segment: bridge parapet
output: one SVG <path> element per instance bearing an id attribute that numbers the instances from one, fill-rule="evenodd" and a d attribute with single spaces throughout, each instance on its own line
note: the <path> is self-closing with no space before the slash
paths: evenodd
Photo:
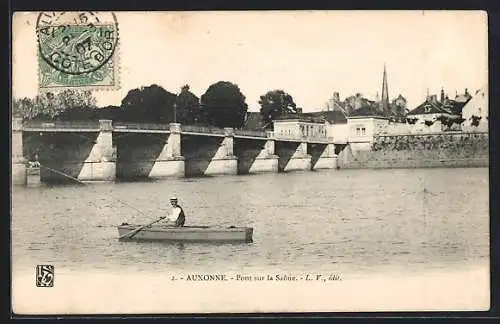
<path id="1" fill-rule="evenodd" d="M 113 128 L 117 130 L 120 129 L 124 129 L 124 130 L 128 129 L 133 130 L 163 130 L 167 131 L 171 130 L 171 128 L 170 124 L 166 124 L 146 123 L 141 123 L 119 122 L 114 122 L 113 124 Z M 179 125 L 181 124 L 177 124 L 175 125 Z"/>
<path id="2" fill-rule="evenodd" d="M 192 125 L 183 125 L 181 126 L 182 132 L 198 133 L 215 134 L 225 135 L 225 130 L 221 128 L 215 127 L 206 126 Z"/>
<path id="3" fill-rule="evenodd" d="M 12 130 L 35 131 L 58 131 L 69 132 L 73 131 L 80 132 L 107 131 L 130 132 L 150 132 L 169 133 L 169 132 L 190 134 L 202 134 L 231 137 L 237 136 L 241 137 L 258 138 L 273 140 L 295 141 L 315 143 L 333 143 L 335 138 L 329 137 L 318 137 L 277 134 L 272 131 L 257 131 L 228 128 L 221 128 L 210 126 L 188 125 L 182 125 L 178 123 L 162 124 L 146 123 L 114 122 L 110 120 L 88 121 L 27 121 L 23 122 L 18 119 L 14 118 L 12 122 Z"/>
<path id="4" fill-rule="evenodd" d="M 277 135 L 273 134 L 273 139 L 277 140 L 294 141 L 298 141 L 310 143 L 323 143 L 327 144 L 329 143 L 333 143 L 334 141 L 333 137 L 317 137 L 305 136 L 285 135 L 280 135 L 282 134 Z"/>
<path id="5" fill-rule="evenodd" d="M 88 130 L 100 130 L 101 128 L 99 121 L 80 121 L 76 122 L 72 121 L 23 121 L 22 126 L 23 130 L 59 130 L 57 129 L 66 130 L 75 130 L 79 129 Z"/>
<path id="6" fill-rule="evenodd" d="M 234 130 L 234 135 L 239 136 L 259 137 L 266 138 L 268 137 L 268 134 L 265 132 L 260 131 L 244 130 L 239 129 L 241 130 L 236 129 L 238 130 Z"/>

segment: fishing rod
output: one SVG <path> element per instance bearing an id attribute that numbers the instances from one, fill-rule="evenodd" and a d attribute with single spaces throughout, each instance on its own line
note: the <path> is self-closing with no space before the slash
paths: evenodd
<path id="1" fill-rule="evenodd" d="M 42 167 L 50 171 L 63 176 L 76 182 L 83 185 L 87 185 L 86 183 L 76 178 L 57 170 L 51 168 L 40 164 L 40 167 Z M 104 193 L 104 195 L 105 195 L 115 200 L 120 202 L 124 205 L 129 207 L 129 208 L 133 209 L 143 215 L 146 216 L 146 214 L 140 210 L 133 206 L 128 204 L 125 202 L 119 199 L 108 194 Z M 99 194 L 103 194 L 102 192 L 99 192 Z M 94 192 L 98 192 L 96 191 L 94 190 Z"/>
<path id="2" fill-rule="evenodd" d="M 82 185 L 89 187 L 86 183 L 80 180 L 65 173 L 46 166 L 41 164 L 40 163 L 40 167 L 44 168 L 50 171 L 65 177 L 74 181 Z M 138 212 L 139 213 L 144 216 L 148 216 L 149 217 L 151 215 L 146 215 L 144 212 L 129 204 L 119 199 L 108 194 L 104 193 L 105 196 L 107 196 Z M 134 231 L 130 232 L 123 236 L 125 237 L 132 233 L 132 236 Z M 230 228 L 234 228 L 236 226 L 232 225 L 226 227 Z M 140 226 L 140 230 L 141 229 L 148 225 Z M 157 220 L 150 224 L 152 224 L 160 220 Z M 100 194 L 103 194 L 102 192 L 98 192 Z M 93 191 L 97 193 L 97 192 L 98 191 Z"/>

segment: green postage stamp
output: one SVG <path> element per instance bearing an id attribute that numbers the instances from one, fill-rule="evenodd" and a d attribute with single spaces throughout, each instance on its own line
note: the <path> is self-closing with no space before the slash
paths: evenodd
<path id="1" fill-rule="evenodd" d="M 38 17 L 36 27 L 38 47 L 39 88 L 77 88 L 87 87 L 96 89 L 103 88 L 116 88 L 118 84 L 117 55 L 118 39 L 118 23 L 114 14 L 106 12 L 42 12 Z"/>

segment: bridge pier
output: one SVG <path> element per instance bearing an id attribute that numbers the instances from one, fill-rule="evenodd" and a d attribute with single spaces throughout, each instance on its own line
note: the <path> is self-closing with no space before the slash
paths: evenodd
<path id="1" fill-rule="evenodd" d="M 170 123 L 170 133 L 162 150 L 155 162 L 149 174 L 150 178 L 185 177 L 185 160 L 181 153 L 181 124 L 177 123 Z"/>
<path id="2" fill-rule="evenodd" d="M 26 185 L 27 181 L 27 161 L 24 157 L 23 150 L 23 132 L 22 127 L 23 127 L 21 118 L 12 118 L 12 158 L 11 165 L 12 185 Z"/>
<path id="3" fill-rule="evenodd" d="M 290 142 L 280 141 L 278 143 L 276 151 L 279 158 L 278 165 L 278 170 L 282 172 L 294 171 L 311 170 L 311 155 L 307 154 L 307 142 Z"/>
<path id="4" fill-rule="evenodd" d="M 268 132 L 267 140 L 262 148 L 262 141 L 258 141 L 255 143 L 249 140 L 241 140 L 241 142 L 236 145 L 238 160 L 238 173 L 243 174 L 272 173 L 278 173 L 278 157 L 275 153 L 275 142 L 272 138 L 272 132 Z"/>
<path id="5" fill-rule="evenodd" d="M 220 146 L 211 160 L 209 164 L 204 173 L 206 175 L 236 175 L 238 170 L 237 163 L 237 158 L 234 154 L 234 133 L 233 128 L 224 128 L 225 136 Z"/>
<path id="6" fill-rule="evenodd" d="M 113 182 L 116 178 L 116 148 L 113 144 L 112 129 L 113 131 L 112 120 L 100 120 L 100 132 L 91 151 L 83 164 L 78 176 L 78 180 L 85 182 Z"/>
<path id="7" fill-rule="evenodd" d="M 279 158 L 275 153 L 275 141 L 271 139 L 272 140 L 267 140 L 263 149 L 256 158 L 254 162 L 250 168 L 249 173 L 264 173 L 271 172 L 278 173 L 278 162 Z"/>
<path id="8" fill-rule="evenodd" d="M 335 169 L 337 166 L 337 156 L 335 153 L 335 146 L 332 142 L 328 144 L 315 144 L 315 148 L 311 148 L 310 153 L 312 157 L 312 170 L 321 169 Z M 319 153 L 314 152 L 317 146 L 319 148 Z M 315 156 L 317 153 L 317 157 Z"/>

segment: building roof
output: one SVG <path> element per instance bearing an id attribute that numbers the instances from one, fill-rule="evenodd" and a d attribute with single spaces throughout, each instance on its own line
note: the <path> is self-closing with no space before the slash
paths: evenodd
<path id="1" fill-rule="evenodd" d="M 407 114 L 408 116 L 413 115 L 431 114 L 442 113 L 452 114 L 452 111 L 445 108 L 439 103 L 431 100 L 426 99 L 425 101 Z"/>
<path id="2" fill-rule="evenodd" d="M 444 105 L 445 109 L 449 110 L 452 114 L 459 115 L 461 115 L 464 107 L 470 100 L 470 98 L 465 101 L 460 101 L 450 100 Z"/>
<path id="3" fill-rule="evenodd" d="M 247 112 L 247 117 L 244 124 L 243 128 L 249 130 L 260 130 L 264 129 L 264 125 L 262 123 L 260 112 Z"/>
<path id="4" fill-rule="evenodd" d="M 364 106 L 360 108 L 355 110 L 351 113 L 349 117 L 364 117 L 373 116 L 382 117 L 386 117 L 382 111 L 377 110 L 375 105 L 364 105 Z"/>
<path id="5" fill-rule="evenodd" d="M 302 115 L 309 118 L 314 119 L 312 120 L 326 121 L 331 124 L 342 124 L 347 123 L 347 119 L 345 115 L 342 111 L 338 109 L 333 109 L 335 110 L 327 111 L 320 111 L 316 112 L 304 113 Z"/>
<path id="6" fill-rule="evenodd" d="M 288 118 L 284 119 L 282 118 L 273 120 L 273 123 L 285 123 L 290 122 L 307 123 L 324 124 L 324 120 L 315 118 L 299 117 L 295 117 L 297 118 Z"/>

